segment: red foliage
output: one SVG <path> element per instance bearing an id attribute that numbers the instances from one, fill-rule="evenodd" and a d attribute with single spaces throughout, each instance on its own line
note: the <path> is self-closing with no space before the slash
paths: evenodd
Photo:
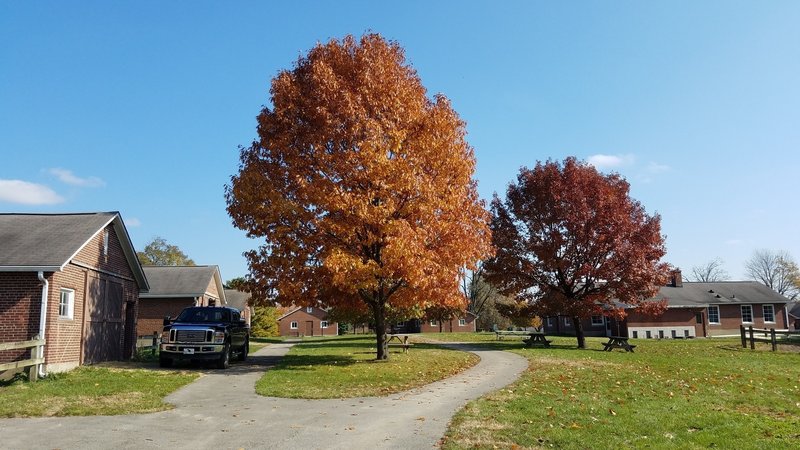
<path id="1" fill-rule="evenodd" d="M 543 317 L 558 314 L 580 319 L 600 314 L 624 317 L 622 304 L 644 308 L 652 313 L 660 307 L 650 300 L 667 280 L 669 266 L 659 261 L 665 255 L 664 238 L 660 232 L 660 217 L 647 215 L 640 203 L 629 197 L 629 184 L 617 174 L 603 175 L 589 165 L 568 157 L 562 164 L 556 162 L 538 163 L 533 170 L 522 168 L 515 184 L 509 186 L 505 202 L 495 196 L 492 202 L 493 219 L 491 225 L 497 256 L 487 264 L 487 279 L 498 287 L 499 291 L 531 306 L 529 310 Z"/>

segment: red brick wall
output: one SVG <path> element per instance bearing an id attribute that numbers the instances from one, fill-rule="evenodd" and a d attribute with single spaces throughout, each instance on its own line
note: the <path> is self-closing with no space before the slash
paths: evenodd
<path id="1" fill-rule="evenodd" d="M 338 335 L 338 323 L 335 322 L 329 323 L 327 328 L 321 329 L 321 322 L 327 319 L 327 312 L 318 308 L 313 308 L 312 313 L 307 313 L 304 307 L 278 321 L 280 336 L 309 336 Z M 307 326 L 307 321 L 311 321 L 313 325 L 313 329 L 311 334 L 308 333 Z M 298 325 L 298 329 L 291 329 L 291 321 L 296 321 Z"/>
<path id="2" fill-rule="evenodd" d="M 215 277 L 212 276 L 211 280 L 205 290 L 206 294 L 203 295 L 203 305 L 206 306 L 208 305 L 211 298 L 215 299 L 215 306 L 222 306 L 220 299 L 221 297 L 218 291 L 217 286 L 215 281 Z"/>
<path id="3" fill-rule="evenodd" d="M 564 316 L 552 316 L 550 319 L 550 325 L 548 325 L 548 319 L 544 318 L 542 322 L 542 328 L 546 334 L 569 335 L 575 335 L 575 331 L 572 319 Z M 607 336 L 606 325 L 602 324 L 593 325 L 590 318 L 580 320 L 584 332 L 584 336 Z M 617 334 L 616 325 L 612 322 L 612 335 Z M 605 320 L 609 320 L 607 317 Z"/>
<path id="4" fill-rule="evenodd" d="M 154 331 L 160 333 L 163 328 L 163 320 L 165 316 L 170 316 L 174 318 L 186 307 L 194 306 L 195 303 L 194 298 L 188 297 L 184 298 L 148 298 L 140 299 L 139 306 L 139 312 L 137 328 L 137 336 L 151 336 Z"/>
<path id="5" fill-rule="evenodd" d="M 36 273 L 26 272 L 0 272 L 0 342 L 14 342 L 32 339 L 38 332 L 38 328 L 40 309 L 40 302 L 42 289 Z M 18 350 L 0 351 L 0 363 L 28 359 L 30 355 L 30 350 Z"/>
<path id="6" fill-rule="evenodd" d="M 476 331 L 475 316 L 468 314 L 465 317 L 455 318 L 443 321 L 441 328 L 441 332 L 472 332 Z M 438 321 L 436 325 L 431 325 L 431 319 L 421 319 L 420 331 L 423 333 L 436 333 L 440 332 L 440 327 Z M 459 319 L 464 318 L 466 322 L 464 326 L 459 326 Z"/>
<path id="7" fill-rule="evenodd" d="M 785 304 L 773 304 L 775 323 L 765 323 L 763 319 L 763 309 L 761 304 L 752 304 L 753 322 L 742 324 L 741 305 L 719 305 L 720 324 L 709 324 L 707 308 L 670 308 L 661 316 L 653 318 L 644 316 L 633 312 L 628 314 L 627 323 L 628 327 L 641 327 L 656 326 L 661 327 L 680 326 L 687 327 L 692 325 L 695 329 L 695 335 L 699 337 L 732 334 L 738 334 L 741 325 L 750 326 L 757 328 L 767 328 L 786 329 L 787 325 L 785 317 Z M 695 317 L 698 312 L 702 313 L 703 323 L 698 324 Z"/>

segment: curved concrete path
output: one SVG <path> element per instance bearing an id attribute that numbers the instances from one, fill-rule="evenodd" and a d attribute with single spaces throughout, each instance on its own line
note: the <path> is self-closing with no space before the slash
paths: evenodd
<path id="1" fill-rule="evenodd" d="M 450 378 L 408 391 L 384 397 L 317 400 L 306 400 L 263 397 L 255 394 L 254 383 L 289 350 L 292 344 L 276 344 L 262 349 L 250 357 L 247 363 L 233 365 L 227 371 L 213 371 L 167 397 L 167 401 L 176 405 L 175 409 L 156 413 L 119 416 L 67 417 L 21 419 L 0 419 L 0 447 L 18 449 L 36 448 L 51 449 L 130 449 L 153 448 L 187 449 L 320 448 L 407 448 L 421 449 L 435 447 L 444 434 L 453 414 L 471 400 L 515 381 L 527 367 L 527 360 L 513 353 L 472 348 L 464 344 L 450 345 L 479 354 L 481 360 L 476 366 Z"/>

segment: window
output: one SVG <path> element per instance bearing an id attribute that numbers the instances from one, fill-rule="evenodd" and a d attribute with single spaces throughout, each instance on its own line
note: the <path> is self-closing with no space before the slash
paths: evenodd
<path id="1" fill-rule="evenodd" d="M 240 313 L 237 311 L 235 311 L 232 313 L 233 317 L 233 321 L 235 322 L 239 322 L 241 319 Z"/>
<path id="2" fill-rule="evenodd" d="M 594 326 L 602 326 L 604 323 L 603 316 L 594 315 L 592 316 L 591 317 L 591 324 Z"/>
<path id="3" fill-rule="evenodd" d="M 752 323 L 753 321 L 753 317 L 752 306 L 750 305 L 741 305 L 741 312 L 742 322 L 745 323 Z"/>
<path id="4" fill-rule="evenodd" d="M 647 339 L 651 339 L 652 337 L 651 331 L 647 330 L 649 331 L 646 331 L 646 337 Z"/>
<path id="5" fill-rule="evenodd" d="M 321 321 L 321 328 L 326 329 L 324 328 L 328 328 L 328 322 L 326 321 Z"/>
<path id="6" fill-rule="evenodd" d="M 764 318 L 764 322 L 769 322 L 774 323 L 775 321 L 774 309 L 773 305 L 762 305 L 763 316 Z"/>
<path id="7" fill-rule="evenodd" d="M 298 322 L 296 321 L 292 321 L 290 324 L 290 329 L 298 329 Z"/>
<path id="8" fill-rule="evenodd" d="M 307 307 L 306 310 L 307 313 L 313 313 L 313 307 Z"/>
<path id="9" fill-rule="evenodd" d="M 659 338 L 659 339 L 663 339 L 664 337 L 664 330 L 658 330 Z"/>
<path id="10" fill-rule="evenodd" d="M 458 324 L 461 328 L 462 327 L 466 326 L 466 319 L 461 318 L 462 319 L 459 319 Z"/>
<path id="11" fill-rule="evenodd" d="M 720 324 L 719 307 L 717 306 L 712 306 L 714 305 L 708 307 L 708 316 L 709 324 Z"/>
<path id="12" fill-rule="evenodd" d="M 684 336 L 685 338 L 689 338 L 690 334 L 689 335 L 689 330 L 685 329 L 684 332 Z"/>
<path id="13" fill-rule="evenodd" d="M 74 290 L 70 289 L 61 289 L 60 293 L 59 308 L 59 317 L 66 319 L 73 319 L 74 307 Z"/>
<path id="14" fill-rule="evenodd" d="M 546 322 L 547 327 L 553 327 L 553 322 L 552 317 L 547 317 Z"/>
<path id="15" fill-rule="evenodd" d="M 564 325 L 565 327 L 569 327 L 571 326 L 571 322 L 569 318 L 568 317 L 564 317 Z"/>
<path id="16" fill-rule="evenodd" d="M 677 331 L 675 330 L 671 330 L 671 336 L 673 339 L 677 338 Z"/>
<path id="17" fill-rule="evenodd" d="M 632 331 L 632 338 L 637 339 L 638 337 L 638 331 Z"/>
<path id="18" fill-rule="evenodd" d="M 438 326 L 438 322 L 435 320 L 431 320 L 430 322 L 430 326 Z"/>

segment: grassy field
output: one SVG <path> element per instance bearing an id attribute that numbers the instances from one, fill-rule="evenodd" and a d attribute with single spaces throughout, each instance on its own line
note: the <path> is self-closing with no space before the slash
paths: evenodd
<path id="1" fill-rule="evenodd" d="M 295 345 L 276 367 L 266 372 L 256 385 L 256 390 L 260 395 L 295 398 L 337 398 L 386 395 L 430 383 L 450 376 L 476 364 L 480 358 L 470 353 L 447 349 L 428 344 L 417 343 L 406 354 L 400 349 L 391 348 L 389 361 L 375 362 L 375 337 L 370 335 L 346 336 L 312 339 L 306 338 L 302 343 Z"/>
<path id="2" fill-rule="evenodd" d="M 493 333 L 440 336 L 450 340 L 473 341 L 520 354 L 529 360 L 531 366 L 517 383 L 467 405 L 454 419 L 444 441 L 444 448 L 557 448 L 574 449 L 597 448 L 796 448 L 800 439 L 800 353 L 768 352 L 768 346 L 762 345 L 755 351 L 741 348 L 739 339 L 653 340 L 630 340 L 637 346 L 636 353 L 601 352 L 603 338 L 588 338 L 588 350 L 577 350 L 575 338 L 554 337 L 552 349 L 524 349 L 520 341 L 496 341 Z M 441 337 L 427 333 L 428 339 Z"/>
<path id="3" fill-rule="evenodd" d="M 190 372 L 86 367 L 82 367 L 66 373 L 53 374 L 42 380 L 35 382 L 17 380 L 0 384 L 0 417 L 80 416 L 85 415 L 113 415 L 152 412 L 171 409 L 171 405 L 164 402 L 163 398 L 170 393 L 196 379 L 200 374 Z"/>

